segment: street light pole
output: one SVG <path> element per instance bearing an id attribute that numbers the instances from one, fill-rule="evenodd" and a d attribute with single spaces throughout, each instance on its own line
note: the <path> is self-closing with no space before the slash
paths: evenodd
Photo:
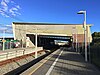
<path id="1" fill-rule="evenodd" d="M 87 35 L 86 26 L 86 22 L 84 22 L 85 29 L 84 30 L 85 34 L 84 32 L 85 38 L 84 37 L 85 40 L 85 60 L 87 63 L 87 37 L 86 33 Z"/>
<path id="2" fill-rule="evenodd" d="M 87 63 L 87 37 L 86 32 L 87 34 L 86 29 L 86 11 L 79 11 L 78 14 L 84 14 L 84 25 L 83 23 L 84 31 L 84 36 L 85 48 L 85 60 Z"/>
<path id="3" fill-rule="evenodd" d="M 5 29 L 3 32 L 3 52 L 5 49 Z"/>

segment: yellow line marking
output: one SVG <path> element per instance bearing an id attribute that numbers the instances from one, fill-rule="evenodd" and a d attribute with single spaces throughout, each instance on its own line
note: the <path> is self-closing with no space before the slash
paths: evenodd
<path id="1" fill-rule="evenodd" d="M 51 57 L 47 57 L 49 58 L 46 60 L 44 60 L 44 62 L 38 66 L 35 70 L 34 70 L 28 75 L 32 75 L 32 73 L 33 73 L 40 68 L 43 64 L 47 62 Z"/>
<path id="2" fill-rule="evenodd" d="M 34 69 L 36 70 L 34 70 L 27 75 L 31 75 L 37 70 L 45 63 L 55 54 L 59 51 L 55 52 L 52 56 L 50 56 L 45 60 L 44 58 L 44 62 L 41 64 L 36 68 Z"/>

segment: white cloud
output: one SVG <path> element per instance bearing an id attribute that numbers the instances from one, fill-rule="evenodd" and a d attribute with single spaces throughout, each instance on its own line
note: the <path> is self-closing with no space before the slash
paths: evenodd
<path id="1" fill-rule="evenodd" d="M 7 12 L 8 8 L 9 7 L 3 7 L 2 10 L 6 12 Z"/>
<path id="2" fill-rule="evenodd" d="M 16 16 L 16 15 L 20 15 L 21 14 L 17 12 L 18 10 L 18 9 L 14 7 L 10 9 L 9 8 L 9 13 L 10 11 L 11 15 Z"/>
<path id="3" fill-rule="evenodd" d="M 14 7 L 13 6 L 12 10 L 18 11 L 18 9 Z"/>
<path id="4" fill-rule="evenodd" d="M 19 5 L 17 5 L 14 1 L 10 0 L 2 0 L 0 3 L 1 3 L 0 6 L 0 14 L 6 17 L 11 16 L 15 16 L 22 15 L 18 12 L 19 10 L 20 9 L 21 9 Z M 2 11 L 2 12 L 1 13 L 1 11 Z"/>
<path id="5" fill-rule="evenodd" d="M 22 15 L 18 12 L 14 12 L 18 15 Z"/>
<path id="6" fill-rule="evenodd" d="M 2 16 L 9 17 L 8 14 L 7 16 L 3 10 L 0 10 L 0 13 Z"/>
<path id="7" fill-rule="evenodd" d="M 12 16 L 16 16 L 16 14 L 14 13 L 12 13 Z"/>
<path id="8" fill-rule="evenodd" d="M 19 5 L 16 5 L 16 8 L 21 9 Z"/>
<path id="9" fill-rule="evenodd" d="M 10 2 L 13 4 L 15 4 L 15 2 L 13 1 Z"/>
<path id="10" fill-rule="evenodd" d="M 3 6 L 7 6 L 6 2 L 3 0 L 1 2 L 2 7 Z"/>
<path id="11" fill-rule="evenodd" d="M 11 9 L 9 9 L 10 14 L 11 13 L 13 13 L 15 12 Z"/>
<path id="12" fill-rule="evenodd" d="M 7 3 L 9 3 L 11 1 L 9 0 L 3 0 Z"/>
<path id="13" fill-rule="evenodd" d="M 6 17 L 10 17 L 4 13 L 5 12 L 0 12 L 1 15 Z"/>

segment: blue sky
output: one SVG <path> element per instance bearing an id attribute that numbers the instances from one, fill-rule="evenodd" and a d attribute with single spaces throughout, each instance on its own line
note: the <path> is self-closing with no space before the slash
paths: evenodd
<path id="1" fill-rule="evenodd" d="M 7 12 L 7 13 L 0 11 L 1 15 L 0 13 L 0 24 L 5 24 L 3 25 L 10 24 L 15 21 L 18 22 L 43 22 L 56 23 L 73 24 L 82 24 L 84 19 L 84 15 L 80 15 L 76 13 L 81 10 L 86 10 L 87 12 L 87 24 L 93 24 L 92 28 L 91 26 L 91 31 L 93 32 L 97 31 L 98 32 L 100 31 L 100 27 L 99 23 L 100 13 L 99 6 L 100 8 L 100 0 L 0 0 L 0 2 L 6 2 L 7 6 L 5 4 L 5 6 L 9 8 L 6 10 L 4 8 L 4 4 L 0 6 L 0 9 Z"/>

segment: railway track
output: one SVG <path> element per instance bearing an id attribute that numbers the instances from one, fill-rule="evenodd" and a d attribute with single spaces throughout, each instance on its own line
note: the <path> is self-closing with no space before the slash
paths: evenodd
<path id="1" fill-rule="evenodd" d="M 3 61 L 0 62 L 0 67 L 3 66 L 8 65 L 6 64 L 11 64 L 11 63 L 20 61 L 21 60 L 25 59 L 29 57 L 34 57 L 34 59 L 33 60 L 29 62 L 24 64 L 24 65 L 19 66 L 21 67 L 17 67 L 17 68 L 5 73 L 5 75 L 18 75 L 27 69 L 41 60 L 56 50 L 57 49 L 55 49 L 51 51 L 45 50 L 38 51 L 38 55 L 39 53 L 40 55 L 36 60 L 34 56 L 35 56 L 35 52 L 21 56 L 14 58 Z M 42 54 L 42 52 L 45 52 L 45 54 Z"/>

